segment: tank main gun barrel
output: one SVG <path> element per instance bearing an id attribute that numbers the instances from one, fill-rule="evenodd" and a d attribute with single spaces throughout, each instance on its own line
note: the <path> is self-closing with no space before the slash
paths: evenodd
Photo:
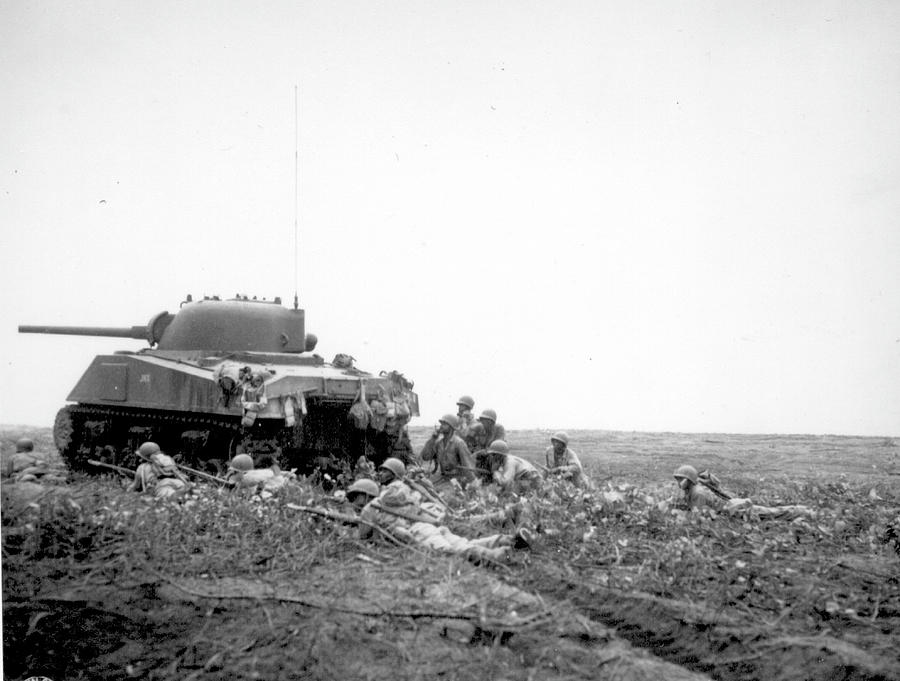
<path id="1" fill-rule="evenodd" d="M 89 336 L 128 338 L 147 340 L 148 336 L 148 329 L 146 325 L 127 327 L 99 327 L 65 326 L 20 325 L 17 330 L 21 333 L 32 333 Z"/>
<path id="2" fill-rule="evenodd" d="M 77 326 L 31 325 L 21 325 L 17 328 L 20 333 L 31 333 L 105 337 L 128 338 L 147 341 L 151 346 L 158 343 L 164 331 L 174 316 L 165 311 L 156 315 L 145 325 L 126 327 L 99 327 Z"/>

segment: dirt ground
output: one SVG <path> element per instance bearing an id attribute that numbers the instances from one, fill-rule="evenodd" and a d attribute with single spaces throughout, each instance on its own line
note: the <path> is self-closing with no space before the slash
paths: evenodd
<path id="1" fill-rule="evenodd" d="M 527 522 L 537 537 L 530 551 L 518 551 L 508 563 L 488 566 L 408 547 L 360 542 L 351 527 L 290 510 L 286 503 L 323 504 L 324 492 L 312 479 L 267 504 L 209 490 L 187 506 L 165 506 L 125 493 L 121 479 L 76 477 L 23 500 L 15 485 L 3 484 L 3 673 L 6 680 L 41 675 L 54 679 L 435 679 L 900 679 L 900 440 L 830 436 L 759 436 L 571 431 L 571 446 L 580 454 L 596 486 L 589 492 L 556 483 L 528 501 Z M 727 490 L 765 504 L 804 504 L 816 511 L 813 518 L 785 522 L 677 511 L 664 502 L 674 491 L 671 472 L 683 462 L 713 471 Z M 512 450 L 541 463 L 550 431 L 511 431 Z M 509 501 L 484 488 L 459 499 L 466 508 L 480 510 Z M 22 428 L 0 429 L 4 462 Z M 39 447 L 49 447 L 49 429 L 31 429 Z M 418 449 L 429 429 L 416 427 L 411 436 Z"/>

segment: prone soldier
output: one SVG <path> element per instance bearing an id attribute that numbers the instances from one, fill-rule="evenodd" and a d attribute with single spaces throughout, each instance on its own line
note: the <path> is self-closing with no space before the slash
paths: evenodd
<path id="1" fill-rule="evenodd" d="M 137 454 L 143 461 L 136 470 L 133 482 L 129 487 L 129 491 L 152 493 L 155 498 L 177 498 L 187 493 L 191 488 L 191 484 L 185 475 L 181 472 L 173 459 L 162 452 L 159 446 L 153 442 L 145 442 L 139 447 Z"/>

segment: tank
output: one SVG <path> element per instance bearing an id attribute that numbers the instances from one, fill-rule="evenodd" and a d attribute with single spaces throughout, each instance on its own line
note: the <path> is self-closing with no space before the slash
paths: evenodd
<path id="1" fill-rule="evenodd" d="M 53 431 L 55 445 L 71 468 L 87 470 L 89 458 L 117 464 L 134 464 L 134 453 L 142 442 L 152 440 L 187 465 L 217 472 L 237 453 L 248 453 L 258 460 L 268 454 L 284 467 L 306 469 L 336 467 L 364 454 L 377 463 L 392 455 L 406 458 L 410 452 L 406 423 L 420 412 L 413 383 L 397 371 L 381 371 L 377 376 L 358 369 L 352 356 L 340 354 L 331 362 L 314 353 L 317 337 L 306 332 L 304 309 L 283 307 L 279 298 L 270 301 L 240 296 L 227 300 L 214 296 L 195 301 L 188 295 L 176 313 L 161 312 L 139 327 L 19 326 L 19 332 L 145 339 L 150 347 L 137 351 L 121 351 L 96 357 L 66 398 L 71 403 L 59 409 Z"/>

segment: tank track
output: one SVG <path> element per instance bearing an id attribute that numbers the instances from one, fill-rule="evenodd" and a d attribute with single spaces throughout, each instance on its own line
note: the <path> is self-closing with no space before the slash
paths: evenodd
<path id="1" fill-rule="evenodd" d="M 296 468 L 302 471 L 316 469 L 338 471 L 363 453 L 378 464 L 389 456 L 412 454 L 406 434 L 390 436 L 382 432 L 353 430 L 347 426 L 345 405 L 330 406 L 321 403 L 310 409 L 309 415 L 292 427 L 285 427 L 281 421 L 258 423 L 251 428 L 242 427 L 240 417 L 83 404 L 69 405 L 59 410 L 54 426 L 54 441 L 61 455 L 71 469 L 97 473 L 99 469 L 87 462 L 92 459 L 133 469 L 140 463 L 135 453 L 142 442 L 152 440 L 182 464 L 220 474 L 227 463 L 239 450 L 251 453 L 259 465 L 267 454 L 285 468 Z"/>
<path id="2" fill-rule="evenodd" d="M 222 417 L 200 414 L 109 407 L 98 405 L 77 404 L 64 407 L 57 414 L 53 433 L 56 446 L 66 463 L 74 470 L 88 470 L 96 472 L 96 468 L 87 463 L 90 458 L 131 468 L 138 463 L 135 452 L 140 443 L 147 440 L 159 441 L 164 450 L 182 459 L 187 464 L 202 464 L 208 460 L 227 461 L 243 438 L 239 419 L 235 417 Z M 192 451 L 185 451 L 181 440 L 184 433 L 193 431 L 206 435 L 203 446 Z M 223 449 L 223 441 L 227 441 L 227 446 Z"/>

